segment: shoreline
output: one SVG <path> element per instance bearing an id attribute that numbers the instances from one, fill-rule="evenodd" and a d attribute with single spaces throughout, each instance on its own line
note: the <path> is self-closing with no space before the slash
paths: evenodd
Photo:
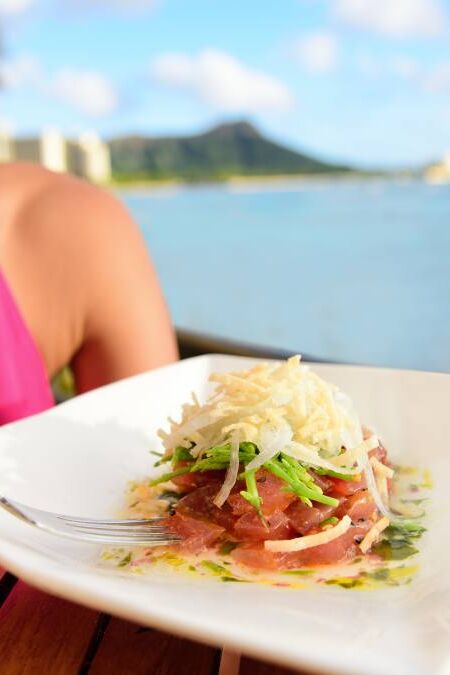
<path id="1" fill-rule="evenodd" d="M 257 176 L 237 175 L 222 180 L 186 181 L 179 179 L 155 180 L 140 180 L 125 182 L 112 181 L 105 186 L 114 191 L 130 193 L 145 193 L 160 192 L 166 194 L 171 194 L 180 190 L 212 188 L 222 187 L 232 192 L 249 189 L 266 189 L 272 186 L 277 189 L 290 188 L 297 186 L 337 183 L 372 182 L 413 182 L 417 181 L 426 182 L 424 176 L 405 173 L 374 173 L 345 172 L 345 173 L 295 174 L 284 174 Z"/>
<path id="2" fill-rule="evenodd" d="M 318 183 L 344 183 L 374 181 L 420 181 L 426 182 L 423 176 L 400 172 L 385 173 L 387 172 L 372 173 L 347 172 L 343 173 L 290 174 L 258 176 L 237 175 L 222 179 L 210 180 L 187 181 L 180 178 L 141 180 L 123 182 L 111 180 L 105 187 L 122 192 L 139 191 L 151 192 L 161 190 L 168 191 L 188 188 L 223 187 L 237 188 L 249 186 L 290 185 L 298 185 Z"/>

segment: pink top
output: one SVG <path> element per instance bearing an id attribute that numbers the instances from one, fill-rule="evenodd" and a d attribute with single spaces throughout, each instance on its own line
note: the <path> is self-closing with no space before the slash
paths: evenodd
<path id="1" fill-rule="evenodd" d="M 53 406 L 54 401 L 42 358 L 19 311 L 4 277 L 0 269 L 0 425 L 40 412 Z"/>

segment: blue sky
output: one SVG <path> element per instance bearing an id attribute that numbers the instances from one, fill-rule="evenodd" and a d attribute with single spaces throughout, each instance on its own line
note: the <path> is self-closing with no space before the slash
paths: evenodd
<path id="1" fill-rule="evenodd" d="M 71 0 L 0 0 L 0 27 L 4 47 L 0 71 L 5 86 L 0 94 L 0 125 L 19 134 L 33 132 L 44 127 L 56 127 L 71 135 L 91 128 L 106 136 L 135 132 L 153 134 L 194 133 L 225 119 L 250 119 L 272 138 L 323 157 L 368 166 L 397 166 L 418 164 L 439 157 L 450 148 L 450 0 L 280 0 L 273 2 L 257 0 Z"/>

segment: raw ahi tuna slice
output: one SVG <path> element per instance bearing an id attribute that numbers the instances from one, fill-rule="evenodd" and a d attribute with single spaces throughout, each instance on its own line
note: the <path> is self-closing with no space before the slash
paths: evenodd
<path id="1" fill-rule="evenodd" d="M 176 513 L 190 517 L 209 521 L 227 530 L 232 531 L 235 520 L 229 505 L 225 504 L 220 508 L 215 505 L 213 501 L 220 488 L 220 483 L 216 481 L 203 486 L 189 493 L 180 499 L 176 508 Z"/>
<path id="2" fill-rule="evenodd" d="M 203 551 L 214 544 L 224 533 L 225 529 L 214 523 L 177 513 L 177 514 L 168 517 L 166 521 L 168 528 L 182 539 L 181 547 L 183 552 L 196 553 Z"/>
<path id="3" fill-rule="evenodd" d="M 297 500 L 289 506 L 286 512 L 291 526 L 296 534 L 306 535 L 312 528 L 317 528 L 322 521 L 334 515 L 337 507 L 315 503 L 313 507 L 309 507 L 299 500 Z"/>
<path id="4" fill-rule="evenodd" d="M 351 527 L 348 531 L 333 541 L 301 551 L 288 553 L 276 553 L 265 550 L 263 545 L 243 545 L 236 548 L 231 554 L 236 561 L 251 568 L 272 570 L 283 569 L 291 569 L 345 562 L 353 559 L 360 551 L 355 540 L 361 539 L 368 529 L 364 527 Z"/>
<path id="5" fill-rule="evenodd" d="M 285 485 L 282 480 L 265 470 L 261 468 L 256 475 L 256 479 L 258 492 L 263 501 L 262 506 L 262 511 L 264 515 L 268 517 L 276 512 L 283 511 L 288 507 L 290 503 L 298 499 L 294 494 L 284 490 Z M 238 516 L 255 511 L 251 504 L 242 497 L 239 493 L 241 490 L 245 490 L 245 483 L 239 482 L 228 498 L 228 502 L 232 509 L 234 514 Z"/>
<path id="6" fill-rule="evenodd" d="M 290 525 L 289 519 L 284 512 L 277 512 L 273 514 L 266 519 L 267 526 L 266 528 L 257 513 L 253 509 L 253 512 L 243 514 L 236 522 L 234 528 L 234 533 L 237 539 L 244 541 L 262 541 L 268 539 L 287 539 L 295 533 Z"/>

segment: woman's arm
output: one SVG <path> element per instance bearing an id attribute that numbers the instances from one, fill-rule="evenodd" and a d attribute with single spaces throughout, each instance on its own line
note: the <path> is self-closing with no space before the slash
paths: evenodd
<path id="1" fill-rule="evenodd" d="M 4 228 L 2 263 L 23 314 L 42 353 L 50 376 L 67 363 L 72 362 L 78 391 L 85 391 L 109 382 L 171 362 L 177 358 L 176 341 L 155 271 L 138 228 L 122 205 L 115 197 L 80 180 L 47 172 L 33 168 L 39 175 L 38 188 L 28 188 L 28 198 L 23 200 L 8 228 Z M 26 186 L 26 175 L 21 184 Z"/>
<path id="2" fill-rule="evenodd" d="M 72 361 L 78 390 L 82 391 L 174 361 L 178 356 L 174 333 L 154 268 L 139 230 L 123 207 L 109 196 L 95 207 L 97 218 L 93 221 L 94 232 L 89 237 L 92 250 L 98 252 L 86 268 L 86 285 L 91 289 L 86 304 L 86 317 L 83 343 Z"/>

